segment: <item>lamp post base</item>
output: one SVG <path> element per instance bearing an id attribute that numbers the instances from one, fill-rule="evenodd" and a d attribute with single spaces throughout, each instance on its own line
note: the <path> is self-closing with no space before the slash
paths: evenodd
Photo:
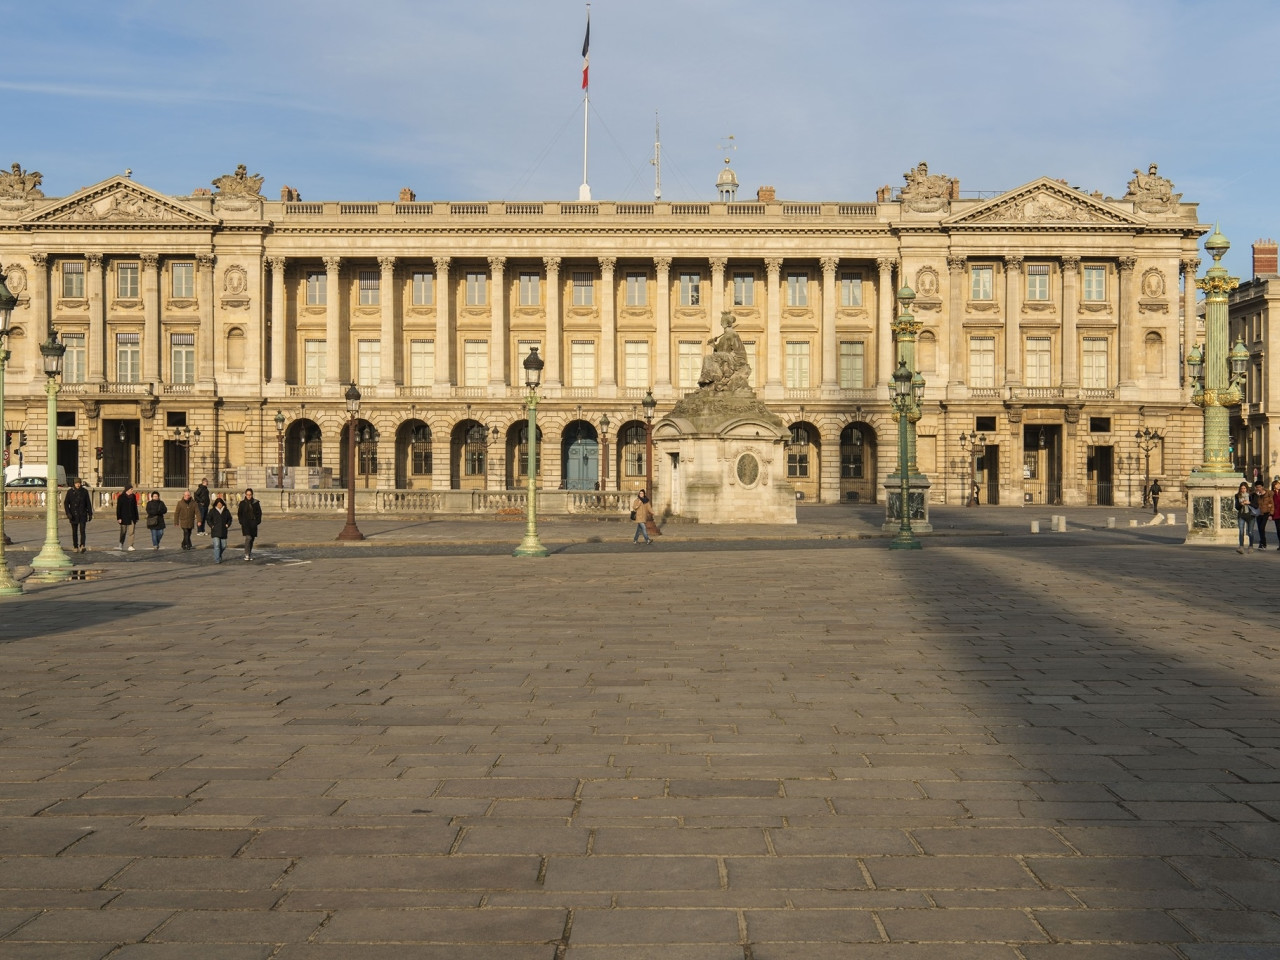
<path id="1" fill-rule="evenodd" d="M 73 563 L 57 542 L 52 544 L 47 543 L 32 561 L 32 570 L 31 579 L 41 582 L 60 582 L 68 579 L 73 568 Z"/>
<path id="2" fill-rule="evenodd" d="M 891 540 L 889 544 L 889 549 L 894 550 L 908 549 L 909 550 L 917 550 L 922 549 L 922 542 L 909 532 L 901 532 Z"/>
<path id="3" fill-rule="evenodd" d="M 522 557 L 545 557 L 549 555 L 549 551 L 540 542 L 536 536 L 531 537 L 527 535 L 513 552 L 513 556 Z"/>
<path id="4" fill-rule="evenodd" d="M 366 538 L 363 534 L 353 522 L 349 522 L 342 530 L 336 538 L 339 541 L 362 541 Z"/>

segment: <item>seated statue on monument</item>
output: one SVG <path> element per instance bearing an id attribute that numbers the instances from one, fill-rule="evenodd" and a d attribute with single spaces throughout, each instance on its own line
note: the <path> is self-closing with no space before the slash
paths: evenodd
<path id="1" fill-rule="evenodd" d="M 725 331 L 718 337 L 709 338 L 708 342 L 712 347 L 712 353 L 706 356 L 698 379 L 698 387 L 719 392 L 750 391 L 749 380 L 751 370 L 744 344 L 734 328 L 736 320 L 732 313 L 725 311 L 720 318 Z"/>

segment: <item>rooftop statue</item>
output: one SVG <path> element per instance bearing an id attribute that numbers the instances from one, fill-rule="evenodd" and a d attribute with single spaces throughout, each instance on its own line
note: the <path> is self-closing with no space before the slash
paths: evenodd
<path id="1" fill-rule="evenodd" d="M 45 194 L 38 188 L 42 181 L 42 173 L 34 171 L 24 172 L 19 164 L 14 162 L 10 173 L 0 172 L 0 197 L 10 199 L 42 198 Z"/>
<path id="2" fill-rule="evenodd" d="M 247 175 L 247 167 L 243 164 L 239 164 L 234 174 L 223 175 L 211 181 L 212 185 L 218 189 L 220 197 L 235 197 L 256 198 L 260 196 L 260 192 L 265 178 L 257 174 L 251 176 Z"/>
<path id="3" fill-rule="evenodd" d="M 1172 181 L 1158 174 L 1157 164 L 1151 163 L 1146 174 L 1137 169 L 1133 171 L 1134 175 L 1128 184 L 1128 191 L 1122 199 L 1133 200 L 1137 209 L 1150 213 L 1166 212 L 1180 201 L 1182 194 L 1174 194 Z"/>

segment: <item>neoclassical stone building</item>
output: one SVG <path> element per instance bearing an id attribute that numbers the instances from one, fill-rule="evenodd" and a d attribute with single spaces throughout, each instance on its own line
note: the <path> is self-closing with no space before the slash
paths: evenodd
<path id="1" fill-rule="evenodd" d="M 735 314 L 758 394 L 791 426 L 787 474 L 806 501 L 880 500 L 897 452 L 886 387 L 896 361 L 889 331 L 897 289 L 909 284 L 922 330 L 915 355 L 927 385 L 917 453 L 936 502 L 963 503 L 972 462 L 960 436 L 975 438 L 982 503 L 1119 503 L 1140 499 L 1144 468 L 1132 438 L 1144 426 L 1162 435 L 1150 465 L 1171 496 L 1198 457 L 1200 423 L 1180 363 L 1193 342 L 1197 245 L 1207 228 L 1152 164 L 1117 199 L 1044 177 L 998 195 L 974 197 L 921 164 L 870 202 L 791 202 L 762 186 L 753 200 L 738 201 L 732 171 L 722 171 L 715 202 L 423 202 L 415 199 L 305 202 L 288 186 L 274 202 L 243 166 L 188 196 L 161 195 L 125 174 L 58 198 L 44 196 L 39 173 L 0 173 L 0 260 L 16 295 L 5 413 L 7 430 L 27 433 L 27 461 L 44 462 L 45 397 L 38 345 L 53 328 L 67 348 L 57 428 L 59 462 L 96 485 L 187 486 L 208 475 L 219 487 L 268 483 L 281 459 L 295 488 L 340 486 L 347 470 L 347 385 L 359 384 L 357 483 L 362 490 L 502 490 L 522 487 L 526 445 L 522 360 L 535 345 L 546 362 L 539 409 L 542 488 L 629 490 L 645 482 L 643 396 L 652 389 L 659 418 L 693 387 L 722 310 Z"/>

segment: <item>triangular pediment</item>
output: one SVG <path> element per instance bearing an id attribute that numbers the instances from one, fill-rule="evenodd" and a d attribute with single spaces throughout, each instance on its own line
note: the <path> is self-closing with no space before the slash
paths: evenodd
<path id="1" fill-rule="evenodd" d="M 116 176 L 44 207 L 22 221 L 29 224 L 92 224 L 109 223 L 117 225 L 217 225 L 216 218 L 143 186 L 123 176 Z"/>
<path id="2" fill-rule="evenodd" d="M 1051 178 L 1044 177 L 964 211 L 942 222 L 947 226 L 1039 225 L 1068 226 L 1143 226 L 1144 222 L 1102 200 L 1092 197 Z"/>

